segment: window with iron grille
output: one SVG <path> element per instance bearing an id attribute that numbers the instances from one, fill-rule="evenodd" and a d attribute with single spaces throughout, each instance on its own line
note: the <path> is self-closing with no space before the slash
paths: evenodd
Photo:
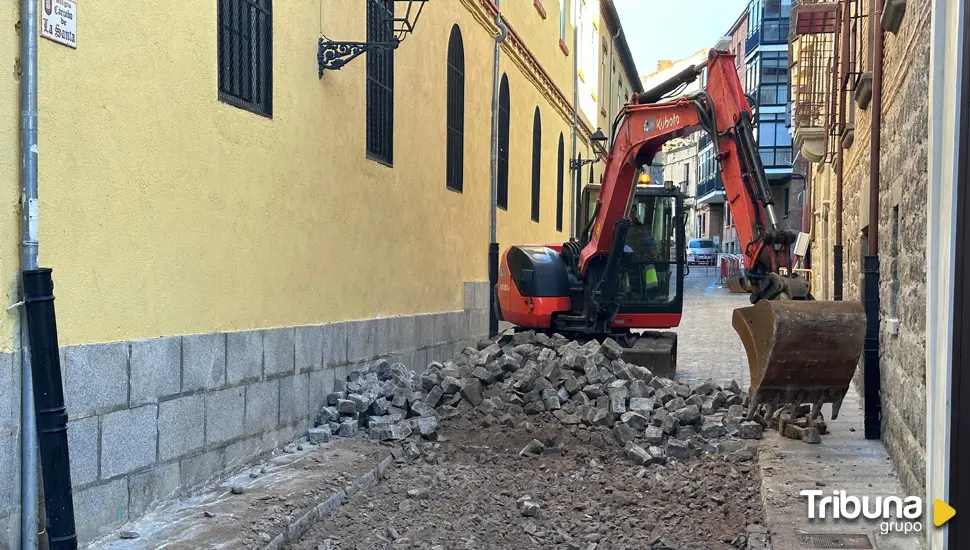
<path id="1" fill-rule="evenodd" d="M 218 100 L 267 117 L 272 117 L 272 0 L 218 0 Z"/>
<path id="2" fill-rule="evenodd" d="M 447 138 L 446 187 L 459 193 L 463 192 L 463 171 L 464 165 L 463 158 L 464 100 L 464 61 L 462 37 L 458 25 L 454 25 L 449 39 L 447 77 Z"/>
<path id="3" fill-rule="evenodd" d="M 508 190 L 509 150 L 510 104 L 509 89 L 507 76 L 503 74 L 500 85 L 499 104 L 498 166 L 497 183 L 497 206 L 504 209 L 508 210 Z"/>
<path id="4" fill-rule="evenodd" d="M 533 137 L 532 162 L 532 185 L 531 192 L 532 196 L 531 207 L 531 219 L 535 222 L 539 222 L 540 216 L 540 196 L 541 142 L 541 121 L 539 109 L 537 106 L 534 112 Z"/>
<path id="5" fill-rule="evenodd" d="M 366 83 L 366 145 L 367 157 L 388 165 L 393 165 L 393 118 L 394 96 L 394 50 L 390 48 L 376 48 L 367 52 Z M 367 0 L 367 42 L 390 42 L 394 39 L 393 28 L 394 6 L 393 0 Z"/>
<path id="6" fill-rule="evenodd" d="M 558 145 L 557 164 L 557 192 L 556 215 L 556 228 L 560 233 L 563 229 L 564 193 L 564 182 L 565 162 L 564 137 L 562 132 L 559 137 Z"/>

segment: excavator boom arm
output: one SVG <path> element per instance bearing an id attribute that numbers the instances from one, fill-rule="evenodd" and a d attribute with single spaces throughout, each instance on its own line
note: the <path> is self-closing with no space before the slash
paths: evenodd
<path id="1" fill-rule="evenodd" d="M 738 79 L 731 54 L 714 50 L 709 52 L 705 90 L 667 101 L 660 101 L 675 89 L 696 79 L 700 71 L 692 66 L 623 107 L 605 173 L 590 239 L 580 253 L 577 267 L 581 274 L 598 258 L 606 256 L 607 274 L 614 263 L 629 223 L 626 213 L 635 184 L 637 167 L 650 162 L 665 141 L 703 129 L 710 134 L 745 260 L 745 276 L 758 287 L 751 295 L 753 306 L 735 309 L 733 324 L 747 352 L 751 378 L 749 420 L 762 403 L 769 418 L 774 407 L 784 405 L 794 412 L 800 403 L 812 403 L 811 418 L 818 416 L 822 403 L 833 403 L 832 415 L 835 419 L 862 350 L 865 319 L 860 303 L 815 301 L 801 277 L 791 273 L 791 249 L 796 235 L 779 229 L 773 206 L 772 195 L 759 155 L 754 133 L 751 109 Z"/>
<path id="2" fill-rule="evenodd" d="M 732 54 L 712 49 L 707 65 L 707 84 L 704 91 L 664 102 L 658 102 L 667 93 L 697 78 L 701 71 L 691 66 L 656 88 L 639 96 L 637 102 L 627 104 L 621 112 L 610 155 L 607 159 L 596 215 L 588 243 L 580 253 L 579 272 L 584 274 L 592 259 L 610 254 L 616 224 L 625 216 L 635 184 L 637 168 L 650 161 L 667 140 L 691 134 L 700 129 L 707 131 L 713 140 L 727 199 L 734 217 L 748 272 L 756 278 L 790 267 L 789 251 L 794 236 L 778 231 L 771 194 L 754 138 L 752 114 L 735 69 Z"/>

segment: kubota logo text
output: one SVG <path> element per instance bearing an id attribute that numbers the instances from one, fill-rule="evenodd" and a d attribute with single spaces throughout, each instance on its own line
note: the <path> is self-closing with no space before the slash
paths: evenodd
<path id="1" fill-rule="evenodd" d="M 678 127 L 680 124 L 680 119 L 679 114 L 675 114 L 664 116 L 659 118 L 651 117 L 645 120 L 644 125 L 644 134 L 648 135 L 656 131 L 663 131 Z"/>
<path id="2" fill-rule="evenodd" d="M 657 122 L 657 129 L 661 131 L 666 130 L 677 127 L 680 123 L 680 119 L 678 114 L 672 114 L 674 115 L 667 116 L 660 118 Z"/>

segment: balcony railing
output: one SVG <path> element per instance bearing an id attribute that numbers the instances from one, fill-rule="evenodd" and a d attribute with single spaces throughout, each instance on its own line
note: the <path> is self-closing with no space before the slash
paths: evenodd
<path id="1" fill-rule="evenodd" d="M 696 197 L 699 199 L 714 191 L 724 191 L 723 183 L 719 174 L 712 178 L 702 182 L 699 182 L 697 188 Z"/>
<path id="2" fill-rule="evenodd" d="M 761 44 L 780 44 L 787 43 L 789 38 L 789 21 L 785 19 L 764 20 L 746 39 L 745 46 L 745 52 L 752 52 Z"/>
<path id="3" fill-rule="evenodd" d="M 752 52 L 760 45 L 761 41 L 761 27 L 753 30 L 747 37 L 745 43 L 745 52 L 748 53 Z"/>
<path id="4" fill-rule="evenodd" d="M 809 34 L 834 33 L 838 24 L 838 2 L 831 0 L 791 0 L 790 18 L 793 23 L 790 38 Z"/>
<path id="5" fill-rule="evenodd" d="M 838 4 L 832 0 L 793 0 L 791 14 L 792 27 L 789 45 L 792 106 L 792 122 L 795 138 L 806 158 L 814 162 L 824 161 L 832 143 L 826 139 L 827 129 L 834 130 L 834 98 L 837 88 L 834 74 L 835 36 L 838 19 Z"/>

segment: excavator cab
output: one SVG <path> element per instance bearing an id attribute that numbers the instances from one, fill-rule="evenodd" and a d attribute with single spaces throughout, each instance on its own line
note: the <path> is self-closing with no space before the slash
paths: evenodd
<path id="1" fill-rule="evenodd" d="M 632 363 L 649 366 L 656 375 L 673 378 L 676 372 L 677 336 L 675 332 L 664 330 L 679 326 L 682 315 L 684 295 L 684 278 L 687 273 L 686 254 L 684 195 L 678 188 L 661 185 L 637 185 L 632 192 L 625 216 L 632 224 L 626 236 L 623 256 L 619 269 L 619 282 L 617 294 L 618 307 L 612 323 L 613 334 L 626 335 L 624 357 Z M 583 226 L 590 225 L 601 188 L 599 184 L 589 184 L 582 190 L 581 211 Z"/>
<path id="2" fill-rule="evenodd" d="M 618 295 L 619 307 L 612 326 L 619 331 L 629 328 L 644 328 L 665 329 L 679 326 L 683 302 L 683 279 L 686 273 L 683 195 L 678 189 L 654 185 L 638 185 L 633 193 L 626 215 L 633 223 L 627 235 L 620 269 Z M 583 188 L 581 203 L 583 223 L 589 224 L 600 190 L 600 184 L 589 184 Z"/>

